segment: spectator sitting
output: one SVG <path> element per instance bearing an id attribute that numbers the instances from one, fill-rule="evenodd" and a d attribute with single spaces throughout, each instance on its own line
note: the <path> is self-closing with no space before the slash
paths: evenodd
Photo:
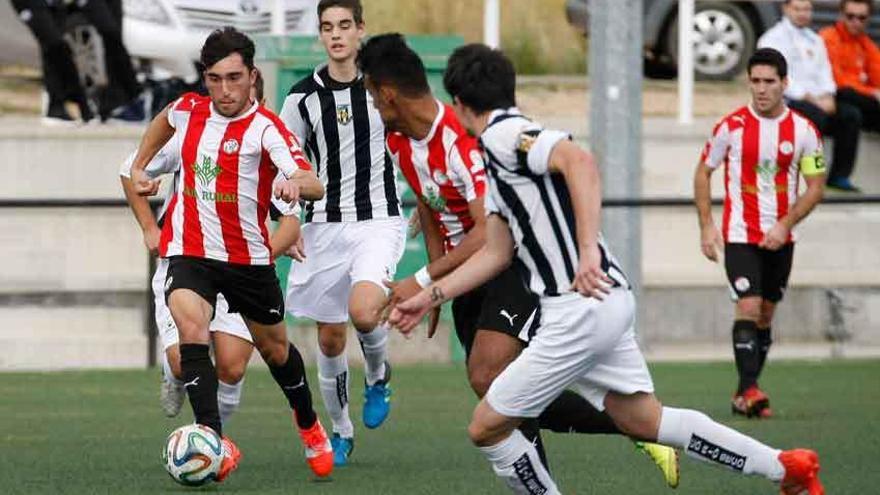
<path id="1" fill-rule="evenodd" d="M 838 99 L 855 104 L 862 112 L 862 129 L 880 132 L 880 51 L 865 31 L 873 8 L 870 0 L 841 0 L 840 17 L 836 24 L 823 29 L 819 32 L 826 44 L 835 79 L 838 86 Z"/>
<path id="2" fill-rule="evenodd" d="M 758 48 L 770 47 L 780 51 L 787 61 L 789 69 L 789 84 L 784 94 L 789 107 L 801 113 L 811 121 L 823 135 L 831 136 L 834 140 L 832 166 L 827 181 L 828 186 L 836 189 L 854 192 L 859 190 L 851 183 L 850 178 L 856 159 L 861 121 L 859 109 L 851 104 L 835 98 L 836 88 L 828 55 L 822 38 L 810 28 L 812 13 L 812 0 L 786 0 L 783 7 L 784 17 L 758 40 Z"/>

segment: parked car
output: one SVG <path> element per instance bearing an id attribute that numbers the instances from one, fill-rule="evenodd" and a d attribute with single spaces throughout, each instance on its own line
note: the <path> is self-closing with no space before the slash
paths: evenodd
<path id="1" fill-rule="evenodd" d="M 754 0 L 704 1 L 695 1 L 694 36 L 695 75 L 700 79 L 728 80 L 734 78 L 744 69 L 760 35 L 780 19 L 782 0 Z M 673 74 L 677 62 L 678 4 L 677 0 L 644 0 L 643 31 L 646 72 L 663 72 L 662 68 L 671 68 Z M 587 35 L 589 30 L 589 0 L 566 0 L 566 13 L 569 23 Z M 836 21 L 839 10 L 839 0 L 814 0 L 813 27 L 817 30 Z M 880 0 L 876 0 L 868 30 L 875 42 L 880 42 Z"/>

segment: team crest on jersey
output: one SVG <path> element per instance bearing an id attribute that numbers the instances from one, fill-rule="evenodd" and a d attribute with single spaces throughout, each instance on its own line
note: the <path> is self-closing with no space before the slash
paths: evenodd
<path id="1" fill-rule="evenodd" d="M 232 154 L 239 150 L 239 142 L 232 137 L 223 143 L 223 148 L 224 152 L 228 154 Z"/>
<path id="2" fill-rule="evenodd" d="M 775 176 L 778 170 L 778 164 L 771 160 L 765 160 L 757 166 L 757 173 L 763 180 L 767 181 L 771 181 L 775 179 Z"/>
<path id="3" fill-rule="evenodd" d="M 518 138 L 516 147 L 518 152 L 526 154 L 528 153 L 535 142 L 538 134 L 533 131 L 528 131 L 520 134 Z"/>
<path id="4" fill-rule="evenodd" d="M 440 170 L 434 170 L 432 173 L 432 178 L 435 183 L 439 185 L 446 184 L 449 180 L 448 176 Z"/>
<path id="5" fill-rule="evenodd" d="M 787 155 L 788 155 L 792 154 L 794 150 L 794 146 L 792 142 L 785 140 L 787 141 L 782 141 L 779 146 L 779 150 L 782 154 Z"/>
<path id="6" fill-rule="evenodd" d="M 351 107 L 349 104 L 342 104 L 337 106 L 337 120 L 339 124 L 343 125 L 347 125 L 352 121 Z"/>
<path id="7" fill-rule="evenodd" d="M 422 199 L 425 204 L 435 211 L 443 211 L 446 206 L 446 201 L 443 197 L 439 195 L 439 190 L 431 185 L 429 185 L 423 189 Z"/>
<path id="8" fill-rule="evenodd" d="M 208 186 L 220 173 L 221 169 L 209 156 L 203 156 L 201 164 L 195 161 L 192 165 L 193 170 L 200 183 L 204 186 Z"/>

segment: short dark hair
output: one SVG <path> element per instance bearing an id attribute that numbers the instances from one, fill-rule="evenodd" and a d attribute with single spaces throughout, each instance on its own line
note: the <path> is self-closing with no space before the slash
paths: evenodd
<path id="1" fill-rule="evenodd" d="M 369 38 L 362 46 L 357 57 L 358 68 L 377 85 L 390 84 L 396 87 L 404 94 L 410 96 L 420 96 L 430 92 L 424 65 L 419 55 L 408 46 L 403 35 L 396 33 L 387 33 Z"/>
<path id="2" fill-rule="evenodd" d="M 322 0 L 318 3 L 317 10 L 319 22 L 324 11 L 332 7 L 339 7 L 351 10 L 354 21 L 358 24 L 363 24 L 363 8 L 360 0 Z"/>
<path id="3" fill-rule="evenodd" d="M 781 80 L 787 77 L 787 63 L 785 58 L 778 50 L 771 48 L 762 48 L 755 51 L 753 55 L 749 59 L 747 69 L 749 76 L 754 66 L 759 65 L 770 66 L 776 68 L 778 74 Z"/>
<path id="4" fill-rule="evenodd" d="M 223 27 L 225 28 L 215 30 L 208 36 L 201 50 L 200 61 L 203 70 L 206 70 L 224 58 L 234 53 L 240 54 L 244 64 L 249 69 L 254 69 L 254 64 L 255 46 L 252 40 L 248 36 L 241 32 L 230 26 Z"/>
<path id="5" fill-rule="evenodd" d="M 265 84 L 260 70 L 256 69 L 256 77 L 254 85 L 255 96 L 257 101 L 260 102 L 264 97 L 264 90 Z"/>
<path id="6" fill-rule="evenodd" d="M 515 106 L 515 92 L 516 76 L 512 62 L 502 51 L 480 44 L 475 43 L 462 46 L 456 49 L 449 58 L 443 80 L 445 89 L 452 98 L 457 98 L 465 105 L 480 113 L 499 108 L 507 108 Z"/>
<path id="7" fill-rule="evenodd" d="M 873 14 L 873 2 L 870 0 L 841 0 L 840 5 L 840 11 L 843 12 L 845 8 L 848 3 L 853 3 L 867 5 L 869 14 Z"/>

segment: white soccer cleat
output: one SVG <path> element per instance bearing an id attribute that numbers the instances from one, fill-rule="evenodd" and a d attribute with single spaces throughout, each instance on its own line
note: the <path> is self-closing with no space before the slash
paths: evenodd
<path id="1" fill-rule="evenodd" d="M 185 389 L 183 385 L 179 385 L 167 380 L 162 379 L 160 387 L 160 403 L 164 414 L 168 417 L 176 417 L 179 413 L 183 404 L 185 396 Z"/>

